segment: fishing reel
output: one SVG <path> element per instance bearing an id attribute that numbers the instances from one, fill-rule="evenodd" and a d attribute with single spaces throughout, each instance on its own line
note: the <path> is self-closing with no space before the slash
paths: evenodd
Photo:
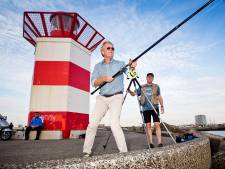
<path id="1" fill-rule="evenodd" d="M 131 79 L 138 78 L 137 71 L 136 72 L 135 67 L 129 67 L 129 69 L 127 73 L 127 79 Z"/>

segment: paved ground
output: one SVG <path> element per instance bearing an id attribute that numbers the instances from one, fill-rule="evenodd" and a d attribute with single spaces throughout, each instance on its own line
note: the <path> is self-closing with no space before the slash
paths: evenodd
<path id="1" fill-rule="evenodd" d="M 20 140 L 0 141 L 0 165 L 5 164 L 20 164 L 31 163 L 39 161 L 62 159 L 77 157 L 77 158 L 82 157 L 82 148 L 84 139 L 69 139 L 65 140 L 37 140 L 39 141 L 30 140 L 28 141 Z M 111 131 L 98 130 L 98 131 L 93 148 L 93 155 L 109 154 L 118 152 L 115 142 L 114 138 L 111 136 L 107 147 L 104 151 L 103 147 Z M 130 132 L 125 132 L 126 141 L 127 141 L 128 150 L 131 151 L 145 149 L 147 148 L 147 142 L 145 134 Z M 171 137 L 163 137 L 162 139 L 164 146 L 168 145 L 173 144 Z M 156 139 L 154 136 L 154 141 L 156 144 Z"/>

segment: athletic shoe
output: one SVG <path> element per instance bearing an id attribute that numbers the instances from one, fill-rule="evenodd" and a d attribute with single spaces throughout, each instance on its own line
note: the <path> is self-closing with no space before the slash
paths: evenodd
<path id="1" fill-rule="evenodd" d="M 91 154 L 87 153 L 83 153 L 83 157 L 86 158 L 91 156 Z"/>
<path id="2" fill-rule="evenodd" d="M 163 147 L 163 144 L 161 142 L 160 145 L 159 143 L 157 147 Z"/>
<path id="3" fill-rule="evenodd" d="M 154 148 L 155 147 L 154 144 L 150 144 L 150 148 Z"/>

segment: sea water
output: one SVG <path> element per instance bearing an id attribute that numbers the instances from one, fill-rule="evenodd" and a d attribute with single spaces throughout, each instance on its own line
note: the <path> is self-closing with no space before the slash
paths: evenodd
<path id="1" fill-rule="evenodd" d="M 215 131 L 205 131 L 205 132 L 216 135 L 220 136 L 225 137 L 225 131 L 223 130 L 219 130 Z"/>

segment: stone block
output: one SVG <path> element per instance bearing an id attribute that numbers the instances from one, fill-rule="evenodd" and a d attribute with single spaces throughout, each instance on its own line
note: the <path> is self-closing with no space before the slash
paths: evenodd
<path id="1" fill-rule="evenodd" d="M 70 134 L 70 138 L 75 139 L 79 138 L 80 135 L 84 135 L 86 132 L 86 130 L 71 130 Z"/>
<path id="2" fill-rule="evenodd" d="M 42 130 L 44 131 L 41 131 L 40 138 L 40 140 L 55 140 L 62 139 L 62 131 L 58 130 L 58 131 Z M 29 137 L 30 140 L 34 140 L 36 137 L 36 131 L 31 131 Z"/>

